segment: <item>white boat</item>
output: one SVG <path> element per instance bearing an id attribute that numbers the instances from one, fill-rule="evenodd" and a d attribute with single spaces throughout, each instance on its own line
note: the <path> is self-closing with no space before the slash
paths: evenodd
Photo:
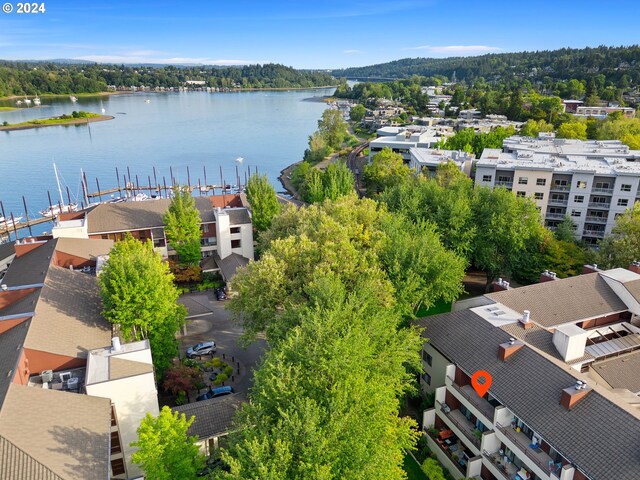
<path id="1" fill-rule="evenodd" d="M 19 223 L 22 219 L 24 217 L 14 217 L 13 220 L 11 218 L 5 219 L 5 217 L 0 216 L 0 229 L 13 228 L 14 225 Z"/>
<path id="2" fill-rule="evenodd" d="M 56 165 L 53 164 L 60 200 L 60 204 L 53 205 L 39 212 L 42 216 L 48 218 L 53 217 L 62 213 L 70 213 L 78 211 L 78 205 L 75 203 L 64 204 L 63 197 Z"/>
<path id="3" fill-rule="evenodd" d="M 71 96 L 69 97 L 71 101 L 75 103 L 78 100 L 77 97 L 73 96 Z"/>
<path id="4" fill-rule="evenodd" d="M 149 197 L 147 194 L 140 192 L 135 195 L 128 198 L 127 201 L 144 201 L 149 199 Z"/>
<path id="5" fill-rule="evenodd" d="M 208 193 L 210 189 L 210 187 L 205 185 L 203 185 L 199 187 L 200 192 L 203 193 Z"/>
<path id="6" fill-rule="evenodd" d="M 150 103 L 150 99 L 145 99 L 145 103 Z"/>

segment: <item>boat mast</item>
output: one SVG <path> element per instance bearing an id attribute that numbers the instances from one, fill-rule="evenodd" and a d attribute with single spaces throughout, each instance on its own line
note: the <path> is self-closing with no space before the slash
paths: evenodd
<path id="1" fill-rule="evenodd" d="M 64 201 L 62 192 L 59 180 L 57 169 L 55 162 L 53 164 L 56 180 L 60 198 L 61 204 L 62 205 L 64 205 Z"/>

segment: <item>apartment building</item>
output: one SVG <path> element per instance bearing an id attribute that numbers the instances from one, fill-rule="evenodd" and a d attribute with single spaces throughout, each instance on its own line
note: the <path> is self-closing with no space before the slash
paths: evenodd
<path id="1" fill-rule="evenodd" d="M 393 152 L 401 154 L 407 164 L 410 160 L 410 149 L 418 147 L 431 148 L 448 135 L 452 135 L 454 132 L 446 133 L 433 127 L 388 127 L 378 130 L 379 137 L 369 142 L 369 161 L 371 161 L 372 157 L 386 147 L 390 148 Z"/>
<path id="2" fill-rule="evenodd" d="M 80 212 L 59 215 L 52 230 L 53 237 L 102 239 L 119 240 L 127 233 L 142 241 L 150 240 L 156 250 L 166 258 L 174 257 L 176 253 L 167 242 L 164 224 L 164 215 L 171 204 L 169 198 L 136 202 L 106 203 L 97 205 Z M 254 256 L 253 239 L 253 231 L 250 212 L 243 204 L 240 195 L 222 195 L 216 196 L 194 198 L 201 220 L 201 251 L 203 258 L 201 265 L 204 271 L 218 271 L 228 280 L 235 271 L 234 266 L 245 265 Z"/>
<path id="3" fill-rule="evenodd" d="M 471 175 L 473 167 L 474 155 L 467 152 L 448 150 L 421 148 L 411 148 L 409 151 L 410 160 L 409 161 L 409 167 L 415 171 L 423 173 L 429 172 L 431 176 L 435 175 L 438 166 L 443 163 L 454 162 L 462 172 L 469 176 Z"/>
<path id="4" fill-rule="evenodd" d="M 615 224 L 615 218 L 640 199 L 640 151 L 630 149 L 617 140 L 601 141 L 588 141 L 557 139 L 550 133 L 537 138 L 514 136 L 504 140 L 502 149 L 485 149 L 476 164 L 475 184 L 479 186 L 504 187 L 518 195 L 529 197 L 535 200 L 545 221 L 545 225 L 553 231 L 568 214 L 576 226 L 576 237 L 588 243 L 595 243 L 609 233 Z"/>
<path id="5" fill-rule="evenodd" d="M 626 118 L 633 118 L 635 115 L 635 109 L 630 107 L 611 106 L 577 106 L 575 114 L 576 116 L 587 117 L 592 117 L 600 119 L 605 119 L 609 115 L 615 112 L 621 112 Z"/>
<path id="6" fill-rule="evenodd" d="M 640 386 L 637 379 L 640 347 L 640 263 L 629 268 L 601 271 L 593 266 L 586 267 L 584 275 L 560 280 L 549 271 L 542 274 L 543 283 L 514 289 L 504 282 L 496 283 L 498 291 L 456 303 L 453 312 L 417 320 L 427 338 L 422 355 L 424 371 L 420 382 L 423 391 L 435 393 L 435 407 L 424 411 L 423 423 L 430 447 L 456 478 L 475 477 L 487 480 L 577 480 L 634 479 L 640 476 Z M 488 391 L 480 396 L 472 387 L 471 377 L 482 369 L 492 377 Z"/>
<path id="7" fill-rule="evenodd" d="M 142 418 L 147 412 L 158 414 L 158 404 L 148 341 L 120 346 L 119 338 L 113 336 L 111 325 L 102 315 L 99 287 L 94 273 L 98 258 L 108 254 L 114 244 L 112 240 L 94 239 L 35 237 L 14 242 L 15 256 L 0 283 L 0 474 L 2 480 L 46 479 L 135 478 L 141 473 L 131 462 L 131 451 L 128 446 Z"/>

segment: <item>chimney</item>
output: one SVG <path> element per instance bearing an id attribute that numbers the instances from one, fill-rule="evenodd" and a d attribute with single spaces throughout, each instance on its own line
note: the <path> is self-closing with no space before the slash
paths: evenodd
<path id="1" fill-rule="evenodd" d="M 112 353 L 121 351 L 121 346 L 119 337 L 112 337 Z"/>
<path id="2" fill-rule="evenodd" d="M 567 388 L 563 389 L 561 395 L 560 404 L 564 407 L 569 410 L 585 397 L 592 389 L 591 387 L 587 386 L 586 382 L 578 380 L 574 386 Z"/>
<path id="3" fill-rule="evenodd" d="M 548 270 L 545 270 L 540 276 L 539 282 L 542 283 L 557 280 L 557 277 L 555 273 Z"/>
<path id="4" fill-rule="evenodd" d="M 592 264 L 594 265 L 583 265 L 582 274 L 586 274 L 595 273 L 600 271 L 597 266 L 597 264 Z"/>
<path id="5" fill-rule="evenodd" d="M 497 292 L 507 290 L 511 287 L 509 287 L 509 282 L 506 281 L 501 278 L 498 278 L 498 280 L 493 282 L 490 286 L 490 291 L 493 292 Z"/>
<path id="6" fill-rule="evenodd" d="M 521 325 L 524 329 L 528 329 L 533 327 L 533 323 L 530 320 L 530 311 L 528 310 L 524 310 L 523 313 L 522 318 L 519 320 Z"/>
<path id="7" fill-rule="evenodd" d="M 640 262 L 638 261 L 634 261 L 629 265 L 628 270 L 629 270 L 635 273 L 640 274 Z"/>
<path id="8" fill-rule="evenodd" d="M 508 342 L 503 343 L 499 345 L 498 354 L 499 360 L 504 361 L 524 346 L 524 343 L 520 341 L 513 338 L 510 338 Z"/>

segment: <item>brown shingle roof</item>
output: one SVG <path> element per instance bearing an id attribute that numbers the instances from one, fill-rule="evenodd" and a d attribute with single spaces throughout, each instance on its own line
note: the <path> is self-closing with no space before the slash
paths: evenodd
<path id="1" fill-rule="evenodd" d="M 640 351 L 631 353 L 592 364 L 592 368 L 613 388 L 623 388 L 635 393 L 640 392 Z"/>
<path id="2" fill-rule="evenodd" d="M 640 302 L 640 278 L 639 280 L 635 280 L 628 282 L 626 282 L 623 284 L 632 296 L 639 302 Z"/>
<path id="3" fill-rule="evenodd" d="M 12 384 L 0 413 L 0 434 L 17 447 L 65 479 L 89 479 L 108 478 L 110 474 L 109 454 L 111 403 L 110 399 Z M 0 472 L 5 470 L 2 464 Z"/>
<path id="4" fill-rule="evenodd" d="M 90 260 L 94 260 L 101 255 L 108 255 L 114 243 L 112 240 L 94 239 L 89 240 L 85 239 L 67 238 L 63 238 L 59 238 L 55 249 L 56 251 L 65 253 Z"/>
<path id="5" fill-rule="evenodd" d="M 115 380 L 128 377 L 140 375 L 153 372 L 153 366 L 150 364 L 119 358 L 116 356 L 109 356 L 109 380 Z"/>
<path id="6" fill-rule="evenodd" d="M 96 278 L 87 274 L 58 267 L 51 266 L 40 295 L 25 343 L 26 348 L 75 357 L 86 358 L 87 350 L 103 347 L 111 343 L 111 326 L 101 313 L 101 301 Z"/>
<path id="7" fill-rule="evenodd" d="M 626 306 L 601 277 L 598 273 L 593 273 L 550 282 L 546 282 L 489 294 L 488 297 L 518 312 L 531 311 L 531 321 L 547 328 L 605 315 L 626 310 Z"/>

